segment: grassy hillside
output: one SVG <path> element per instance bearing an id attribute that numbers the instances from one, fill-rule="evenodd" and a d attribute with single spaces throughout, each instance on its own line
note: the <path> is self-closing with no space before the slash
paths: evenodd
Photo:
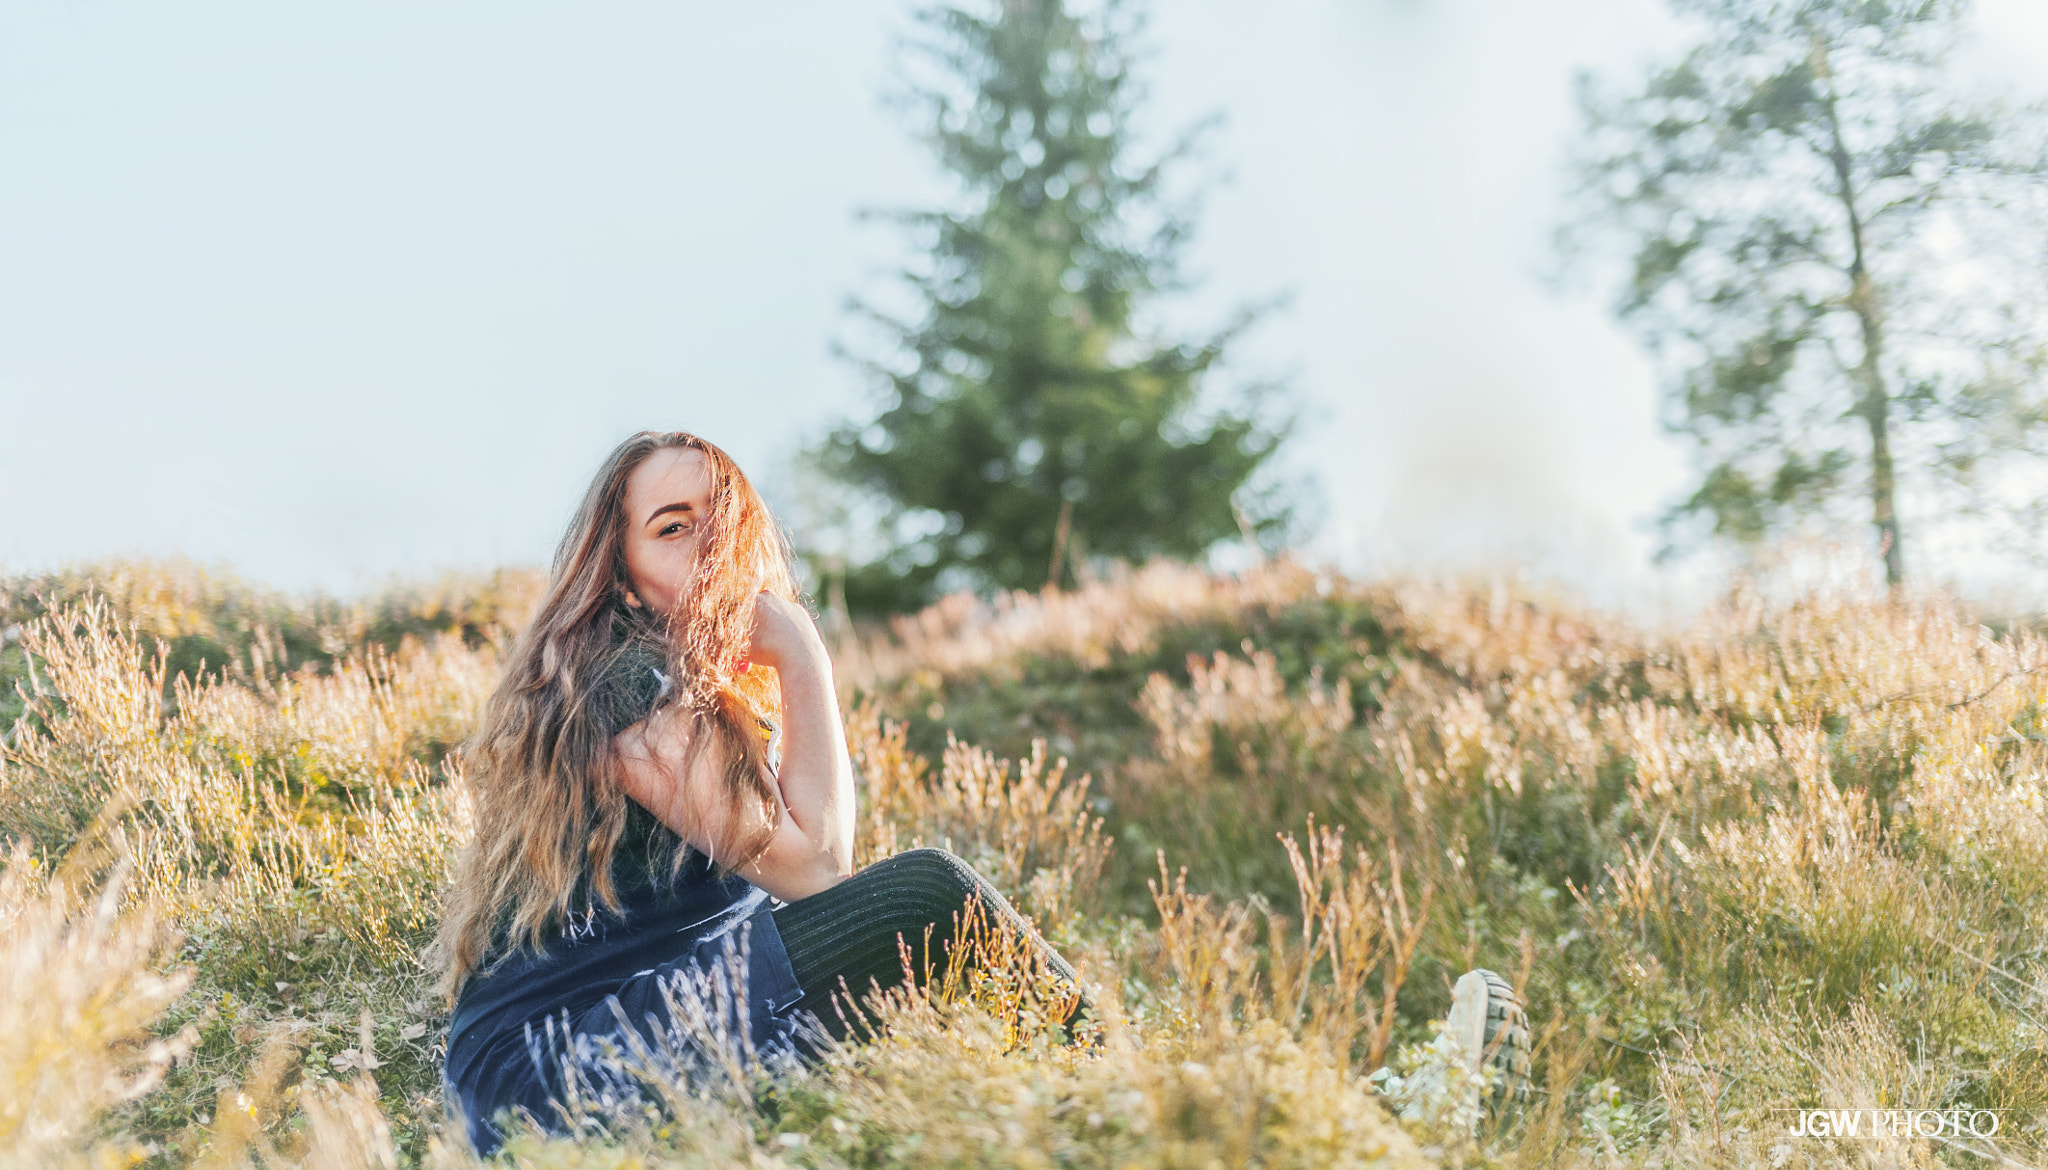
<path id="1" fill-rule="evenodd" d="M 533 1165 L 1813 1165 L 2038 1160 L 2048 1093 L 2043 926 L 2048 903 L 2048 648 L 2024 629 L 1993 634 L 1953 601 L 1822 592 L 1777 599 L 1742 591 L 1671 634 L 1511 588 L 1350 581 L 1280 564 L 1228 579 L 1162 566 L 1087 590 L 985 604 L 959 597 L 836 649 L 863 784 L 862 861 L 917 843 L 946 843 L 992 875 L 1104 991 L 1107 1039 L 1081 1056 L 1049 1042 L 1027 977 L 879 1007 L 891 1037 L 805 1072 L 666 1087 L 668 1111 L 604 1118 L 605 1140 L 514 1143 Z M 530 576 L 446 582 L 359 604 L 277 596 L 186 567 L 144 564 L 9 584 L 0 670 L 22 685 L 0 753 L 0 965 L 0 1161 L 466 1163 L 439 1113 L 435 1047 L 445 1018 L 416 963 L 468 811 L 456 745 L 493 679 L 498 648 L 533 594 Z M 1457 974 L 1476 965 L 1502 971 L 1522 989 L 1540 1037 L 1532 1098 L 1468 1128 L 1428 1044 Z M 1793 1109 L 1861 1106 L 2000 1110 L 1995 1142 L 1788 1140 Z"/>

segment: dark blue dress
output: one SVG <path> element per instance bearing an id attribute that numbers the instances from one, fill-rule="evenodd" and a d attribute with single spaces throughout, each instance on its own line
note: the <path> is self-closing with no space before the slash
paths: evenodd
<path id="1" fill-rule="evenodd" d="M 494 968 L 488 963 L 465 984 L 453 1012 L 444 1067 L 445 1090 L 480 1155 L 495 1153 L 503 1138 L 490 1119 L 503 1108 L 523 1109 L 547 1128 L 561 1128 L 555 1102 L 568 1099 L 572 1075 L 580 1092 L 631 1098 L 637 1087 L 620 1073 L 615 1054 L 630 1045 L 622 1030 L 629 1025 L 655 1054 L 678 1057 L 661 1066 L 671 1075 L 688 1075 L 693 1047 L 690 1030 L 671 1019 L 669 1004 L 674 999 L 696 1007 L 699 1037 L 706 1018 L 734 1042 L 744 1036 L 758 1059 L 794 1055 L 801 991 L 777 930 L 767 893 L 735 875 L 718 881 L 707 858 L 693 851 L 676 876 L 661 860 L 681 843 L 643 807 L 629 802 L 629 817 L 611 872 L 622 912 L 596 909 L 571 921 L 542 954 L 523 950 Z M 668 692 L 668 679 L 644 662 L 622 654 L 619 675 L 605 689 L 613 726 L 639 718 Z M 771 769 L 779 756 L 779 733 L 765 720 Z M 744 996 L 736 986 L 729 976 L 744 966 Z"/>
<path id="2" fill-rule="evenodd" d="M 774 923 L 768 894 L 737 877 L 715 880 L 705 859 L 693 856 L 676 882 L 640 880 L 621 892 L 623 915 L 598 910 L 573 922 L 543 954 L 524 952 L 466 983 L 452 1016 L 444 1072 L 446 1090 L 479 1154 L 489 1156 L 503 1140 L 490 1118 L 501 1109 L 518 1107 L 552 1130 L 562 1123 L 554 1102 L 565 1098 L 565 1075 L 577 1076 L 583 1092 L 634 1093 L 604 1054 L 626 1048 L 622 1020 L 657 1052 L 690 1047 L 690 1038 L 669 1018 L 670 995 L 717 1007 L 713 982 L 743 963 L 746 979 L 743 1003 L 731 1002 L 721 1023 L 735 1039 L 743 1031 L 758 1058 L 793 1053 L 800 990 Z"/>
<path id="3" fill-rule="evenodd" d="M 705 857 L 692 850 L 678 874 L 666 862 L 683 844 L 646 809 L 630 801 L 626 828 L 612 862 L 612 889 L 618 893 L 618 913 L 599 908 L 570 922 L 542 954 L 523 951 L 468 978 L 449 1026 L 449 1054 L 441 1068 L 450 1101 L 466 1123 L 478 1154 L 491 1155 L 505 1139 L 491 1121 L 503 1109 L 521 1109 L 552 1130 L 562 1124 L 555 1103 L 578 1095 L 633 1099 L 638 1087 L 615 1057 L 634 1048 L 628 1029 L 646 1044 L 634 1055 L 655 1055 L 655 1073 L 686 1077 L 705 1033 L 766 1060 L 795 1053 L 797 1001 L 804 997 L 771 915 L 768 893 L 735 876 L 720 880 Z M 629 642 L 598 689 L 602 727 L 624 727 L 652 710 L 671 690 L 654 654 Z M 764 718 L 770 769 L 779 761 L 780 733 Z M 686 1028 L 671 1016 L 672 1001 L 692 1012 Z"/>

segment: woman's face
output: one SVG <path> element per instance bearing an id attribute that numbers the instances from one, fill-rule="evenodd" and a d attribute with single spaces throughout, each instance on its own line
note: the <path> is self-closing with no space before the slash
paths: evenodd
<path id="1" fill-rule="evenodd" d="M 708 517 L 712 487 L 710 463 L 701 452 L 683 447 L 658 450 L 641 462 L 628 477 L 625 495 L 624 551 L 631 587 L 627 602 L 665 615 L 674 612 L 679 599 L 687 592 L 696 571 L 701 526 Z"/>

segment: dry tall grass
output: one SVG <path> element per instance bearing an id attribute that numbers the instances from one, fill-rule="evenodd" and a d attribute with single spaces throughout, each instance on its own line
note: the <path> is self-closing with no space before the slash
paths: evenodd
<path id="1" fill-rule="evenodd" d="M 153 912 L 121 916 L 119 877 L 95 898 L 74 887 L 74 875 L 51 876 L 22 845 L 15 847 L 0 872 L 0 1012 L 7 1025 L 0 1033 L 0 1166 L 125 1161 L 140 1152 L 136 1143 L 102 1129 L 101 1118 L 112 1107 L 151 1092 L 191 1041 L 189 1035 L 152 1039 L 144 1029 L 191 984 L 191 970 L 158 971 L 172 942 Z"/>
<path id="2" fill-rule="evenodd" d="M 2048 891 L 2048 644 L 2024 629 L 1993 636 L 1956 602 L 1836 588 L 1785 598 L 1744 590 L 1669 635 L 1506 588 L 1351 582 L 1279 563 L 1230 580 L 1162 566 L 1080 591 L 982 604 L 959 598 L 841 650 L 863 792 L 862 860 L 918 844 L 946 844 L 986 871 L 1062 945 L 1099 990 L 1103 1044 L 1078 1051 L 1055 1043 L 1028 972 L 874 1007 L 886 1038 L 804 1070 L 653 1089 L 669 1108 L 609 1120 L 607 1141 L 515 1140 L 513 1154 L 535 1165 L 1385 1164 L 1850 1165 L 2038 1159 L 2048 1098 L 2043 913 Z M 224 612 L 233 598 L 146 588 L 148 570 L 131 570 L 110 598 L 77 595 L 22 614 L 13 666 L 27 693 L 0 755 L 0 833 L 15 849 L 0 888 L 8 1077 L 35 1086 L 0 1111 L 23 1164 L 114 1158 L 135 1147 L 159 1162 L 465 1163 L 435 1090 L 437 1017 L 416 958 L 467 815 L 459 767 L 445 759 L 493 677 L 500 599 L 386 640 L 361 609 L 273 606 L 257 622 L 207 618 L 241 667 L 181 675 L 155 641 L 197 621 L 133 602 L 172 594 Z M 1542 1040 L 1532 1101 L 1472 1128 L 1428 1040 L 1458 972 L 1484 964 L 1521 984 Z M 1838 1144 L 1784 1136 L 1788 1108 L 1964 1106 L 2003 1111 L 1995 1142 Z M 265 647 L 307 644 L 318 626 L 330 648 L 298 662 Z M 1007 763 L 974 742 L 1018 749 Z"/>

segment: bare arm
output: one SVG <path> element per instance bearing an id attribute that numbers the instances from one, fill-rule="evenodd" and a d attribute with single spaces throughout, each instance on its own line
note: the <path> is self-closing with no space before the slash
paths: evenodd
<path id="1" fill-rule="evenodd" d="M 785 721 L 778 786 L 789 815 L 809 840 L 828 857 L 836 873 L 843 877 L 851 873 L 855 822 L 855 791 L 845 731 L 838 708 L 831 663 L 823 642 L 808 614 L 797 606 L 764 593 L 758 598 L 752 659 L 777 670 Z"/>
<path id="2" fill-rule="evenodd" d="M 765 852 L 738 873 L 777 897 L 789 902 L 827 888 L 852 872 L 854 790 L 843 725 L 839 717 L 828 655 L 807 614 L 790 603 L 764 594 L 757 603 L 752 661 L 776 669 L 784 707 L 783 754 L 779 775 L 771 779 L 776 795 L 775 829 Z M 688 752 L 691 718 L 674 706 L 620 732 L 614 744 L 623 786 L 633 798 L 694 847 L 708 853 L 737 814 L 723 793 L 725 754 L 716 740 L 694 753 Z M 680 765 L 690 759 L 687 775 Z"/>

